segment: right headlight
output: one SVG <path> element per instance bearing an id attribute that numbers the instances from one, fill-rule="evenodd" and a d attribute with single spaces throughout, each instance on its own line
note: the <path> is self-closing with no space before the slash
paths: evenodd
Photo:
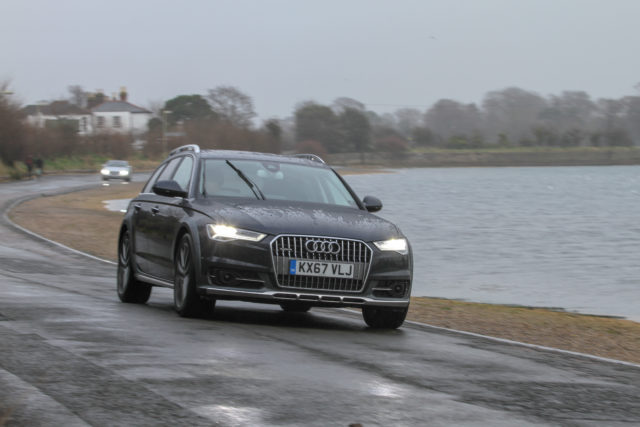
<path id="1" fill-rule="evenodd" d="M 383 251 L 394 251 L 406 256 L 408 252 L 408 245 L 406 239 L 402 238 L 397 239 L 391 239 L 382 241 L 378 241 L 374 242 L 377 248 Z"/>
<path id="2" fill-rule="evenodd" d="M 207 224 L 207 230 L 208 234 L 211 239 L 219 241 L 242 240 L 257 242 L 261 241 L 267 235 L 265 234 L 225 225 L 217 224 Z"/>
<path id="3" fill-rule="evenodd" d="M 104 168 L 101 170 L 101 174 L 104 175 L 109 175 L 110 173 L 109 169 L 105 168 Z"/>

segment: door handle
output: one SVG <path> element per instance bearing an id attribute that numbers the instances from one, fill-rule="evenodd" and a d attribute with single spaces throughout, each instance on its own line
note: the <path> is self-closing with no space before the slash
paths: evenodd
<path id="1" fill-rule="evenodd" d="M 134 210 L 137 212 L 141 210 L 140 209 L 143 207 L 139 204 L 135 204 L 134 206 Z"/>
<path id="2" fill-rule="evenodd" d="M 160 208 L 156 206 L 151 209 L 152 214 L 155 215 L 160 211 Z"/>

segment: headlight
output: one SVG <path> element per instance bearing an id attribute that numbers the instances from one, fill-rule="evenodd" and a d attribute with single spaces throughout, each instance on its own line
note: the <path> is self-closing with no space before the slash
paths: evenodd
<path id="1" fill-rule="evenodd" d="M 404 255 L 408 253 L 408 247 L 406 239 L 402 238 L 398 239 L 393 239 L 382 241 L 373 242 L 381 251 L 394 251 Z"/>
<path id="2" fill-rule="evenodd" d="M 128 175 L 129 173 L 129 171 L 127 170 L 120 170 L 119 173 L 119 175 L 124 176 Z"/>
<path id="3" fill-rule="evenodd" d="M 257 242 L 261 241 L 267 235 L 265 234 L 236 228 L 231 226 L 208 224 L 207 229 L 208 234 L 211 239 L 219 241 L 242 240 Z"/>
<path id="4" fill-rule="evenodd" d="M 104 168 L 101 170 L 101 174 L 104 175 L 109 175 L 110 171 L 108 169 Z"/>

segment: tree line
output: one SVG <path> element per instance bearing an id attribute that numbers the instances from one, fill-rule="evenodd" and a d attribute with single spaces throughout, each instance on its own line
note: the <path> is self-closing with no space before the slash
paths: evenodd
<path id="1" fill-rule="evenodd" d="M 565 91 L 558 95 L 543 96 L 534 92 L 515 87 L 488 92 L 479 105 L 462 103 L 451 99 L 440 99 L 427 109 L 401 108 L 391 113 L 380 114 L 370 110 L 360 101 L 345 97 L 337 98 L 329 106 L 310 100 L 296 105 L 292 116 L 282 119 L 270 119 L 256 126 L 256 114 L 251 96 L 232 86 L 219 86 L 203 94 L 184 94 L 150 106 L 155 115 L 149 122 L 142 151 L 146 157 L 155 158 L 163 156 L 166 149 L 192 142 L 206 148 L 248 150 L 278 153 L 282 151 L 310 152 L 322 155 L 328 153 L 381 151 L 397 152 L 419 147 L 454 149 L 472 149 L 496 147 L 572 147 L 587 146 L 602 147 L 640 145 L 640 96 L 594 100 L 584 91 Z M 0 84 L 0 160 L 9 165 L 29 154 L 47 158 L 80 154 L 100 154 L 124 159 L 132 153 L 133 135 L 99 134 L 81 137 L 71 123 L 62 122 L 44 129 L 32 127 L 25 122 L 21 107 L 7 95 L 8 84 Z M 68 101 L 83 108 L 89 108 L 108 99 L 102 93 L 88 93 L 79 85 L 69 86 Z"/>
<path id="2" fill-rule="evenodd" d="M 567 91 L 546 97 L 517 87 L 488 92 L 479 106 L 474 103 L 466 104 L 450 99 L 441 99 L 425 110 L 413 108 L 401 108 L 392 113 L 378 114 L 365 108 L 364 104 L 349 98 L 338 98 L 329 106 L 308 102 L 297 106 L 292 124 L 295 143 L 306 148 L 313 148 L 331 153 L 353 151 L 402 151 L 414 146 L 454 149 L 471 149 L 501 147 L 601 147 L 632 146 L 640 144 L 640 96 L 627 96 L 620 99 L 600 99 L 595 101 L 584 91 Z"/>

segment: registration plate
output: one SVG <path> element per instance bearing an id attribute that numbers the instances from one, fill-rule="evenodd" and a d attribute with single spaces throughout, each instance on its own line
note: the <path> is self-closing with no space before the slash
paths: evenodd
<path id="1" fill-rule="evenodd" d="M 353 278 L 354 274 L 354 265 L 350 263 L 341 263 L 318 261 L 290 260 L 289 267 L 289 275 L 296 275 L 313 276 L 335 278 Z"/>

